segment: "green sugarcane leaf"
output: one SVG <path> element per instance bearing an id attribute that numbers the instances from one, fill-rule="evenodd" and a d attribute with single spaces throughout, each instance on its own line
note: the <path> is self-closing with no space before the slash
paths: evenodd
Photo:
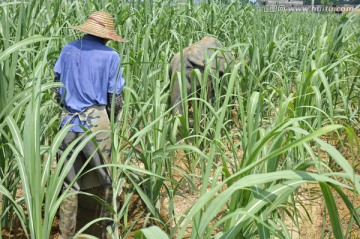
<path id="1" fill-rule="evenodd" d="M 338 186 L 337 185 L 329 184 L 331 187 L 335 189 L 337 193 L 341 196 L 342 199 L 348 208 L 352 216 L 355 220 L 356 224 L 360 227 L 360 217 L 356 209 L 353 204 L 349 199 L 342 189 Z"/>
<path id="2" fill-rule="evenodd" d="M 338 211 L 337 206 L 329 186 L 325 183 L 324 182 L 320 182 L 319 184 L 325 201 L 327 210 L 329 214 L 330 220 L 332 226 L 334 237 L 337 239 L 343 239 L 344 237 L 341 226 L 341 224 Z"/>
<path id="3" fill-rule="evenodd" d="M 148 228 L 142 229 L 141 229 L 135 232 L 135 239 L 166 239 L 170 238 L 166 235 L 166 233 L 161 230 L 158 226 L 153 226 Z"/>
<path id="4" fill-rule="evenodd" d="M 28 50 L 28 48 L 22 49 L 26 46 L 37 42 L 43 41 L 47 41 L 55 38 L 51 37 L 45 37 L 37 35 L 35 35 L 20 41 L 9 47 L 2 52 L 0 52 L 0 63 L 5 60 L 13 53 L 17 51 L 24 50 Z"/>

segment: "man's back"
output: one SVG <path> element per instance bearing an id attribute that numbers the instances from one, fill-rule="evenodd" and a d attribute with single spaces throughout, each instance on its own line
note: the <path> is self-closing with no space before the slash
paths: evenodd
<path id="1" fill-rule="evenodd" d="M 88 107 L 94 105 L 107 105 L 107 93 L 113 93 L 116 87 L 116 94 L 120 93 L 124 85 L 125 81 L 122 77 L 122 72 L 119 72 L 120 68 L 120 57 L 116 52 L 102 43 L 101 39 L 90 35 L 86 35 L 80 40 L 71 42 L 63 48 L 60 57 L 55 66 L 55 71 L 60 77 L 60 81 L 66 86 L 59 91 L 62 97 L 65 93 L 64 104 L 68 111 L 73 113 L 82 111 Z"/>

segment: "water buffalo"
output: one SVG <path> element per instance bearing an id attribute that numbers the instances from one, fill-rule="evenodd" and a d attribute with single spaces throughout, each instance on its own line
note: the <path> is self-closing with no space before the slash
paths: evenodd
<path id="1" fill-rule="evenodd" d="M 183 54 L 185 71 L 186 79 L 186 86 L 187 94 L 191 94 L 191 81 L 190 74 L 193 69 L 198 69 L 202 72 L 204 71 L 206 62 L 206 58 L 211 56 L 218 49 L 224 48 L 223 47 L 222 43 L 216 38 L 212 36 L 205 36 L 204 38 L 197 42 L 183 49 Z M 177 72 L 181 72 L 181 62 L 180 53 L 177 53 L 172 59 L 170 65 L 169 73 L 172 80 L 170 92 L 171 96 L 171 106 L 177 105 L 173 109 L 173 114 L 182 114 L 183 112 L 182 106 L 178 103 L 181 101 L 181 94 L 179 81 L 181 81 L 179 77 L 174 76 Z M 218 66 L 219 73 L 223 74 L 225 70 L 225 64 L 230 62 L 230 56 L 227 52 L 223 52 L 219 51 L 214 59 L 211 63 L 211 69 L 215 70 Z M 212 90 L 211 79 L 209 79 L 208 90 L 209 88 L 208 94 L 210 99 L 212 96 Z M 199 91 L 200 84 L 197 80 L 196 87 Z"/>

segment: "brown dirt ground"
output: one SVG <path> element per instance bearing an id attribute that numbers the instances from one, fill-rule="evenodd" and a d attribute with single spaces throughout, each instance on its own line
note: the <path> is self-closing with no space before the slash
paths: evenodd
<path id="1" fill-rule="evenodd" d="M 286 222 L 291 234 L 291 239 L 303 239 L 334 238 L 332 230 L 331 224 L 324 200 L 321 193 L 321 190 L 318 184 L 307 184 L 297 190 L 296 195 L 298 200 L 297 207 L 300 213 L 299 228 L 286 216 Z M 360 172 L 360 164 L 358 163 L 359 155 L 359 146 L 356 141 L 360 139 L 360 133 L 359 129 L 356 129 L 357 138 L 353 139 L 353 145 L 352 147 L 345 135 L 341 136 L 341 141 L 337 140 L 333 135 L 327 135 L 322 137 L 322 140 L 334 146 L 338 149 L 342 148 L 342 154 L 354 168 L 358 175 Z M 346 232 L 351 221 L 351 215 L 346 205 L 340 196 L 332 189 L 332 193 L 337 206 L 343 234 Z M 349 190 L 344 190 L 345 194 L 353 204 L 355 208 L 360 208 L 360 196 Z M 360 227 L 353 221 L 352 226 L 345 238 L 350 238 L 355 239 L 360 238 Z M 321 151 L 320 153 L 322 160 L 327 160 L 332 170 L 336 171 L 341 170 L 333 164 L 329 162 L 329 158 L 325 152 Z M 307 213 L 310 215 L 311 220 L 308 218 Z M 308 170 L 313 172 L 313 169 Z M 351 147 L 353 152 L 350 151 Z M 342 143 L 344 147 L 341 146 Z M 302 206 L 299 202 L 303 204 Z"/>
<path id="2" fill-rule="evenodd" d="M 301 239 L 334 238 L 330 221 L 328 214 L 326 211 L 326 206 L 321 195 L 321 191 L 318 185 L 310 184 L 299 189 L 297 193 L 297 198 L 303 203 L 303 207 L 297 202 L 297 208 L 301 214 L 299 219 L 300 229 L 296 228 L 294 223 L 287 217 L 286 221 L 291 234 L 291 239 Z M 346 231 L 350 221 L 350 214 L 345 204 L 338 194 L 332 192 L 338 208 L 343 233 Z M 360 229 L 354 222 L 351 231 L 347 234 L 346 238 L 354 238 L 352 239 L 360 238 Z M 354 197 L 352 192 L 346 190 L 346 194 L 353 203 L 355 207 L 360 207 L 360 200 L 359 196 Z M 306 209 L 310 216 L 311 220 L 308 219 L 305 209 Z"/>
<path id="3" fill-rule="evenodd" d="M 133 195 L 130 201 L 127 217 L 128 216 L 129 220 L 126 224 L 130 225 L 134 223 L 132 230 L 132 232 L 128 233 L 127 238 L 134 238 L 134 233 L 135 231 L 144 227 L 144 219 L 146 216 L 146 208 L 139 195 Z M 93 199 L 89 199 L 84 196 L 80 195 L 79 197 L 79 201 L 87 201 L 87 204 L 83 207 L 78 209 L 77 222 L 77 230 L 81 229 L 84 226 L 89 222 L 95 219 L 99 216 L 100 209 L 100 205 Z M 6 230 L 2 230 L 1 234 L 4 239 L 25 239 L 26 237 L 24 232 L 20 224 L 18 219 L 15 219 L 13 229 L 12 231 Z M 89 234 L 95 236 L 99 238 L 101 237 L 102 228 L 100 223 L 96 223 L 89 228 L 83 233 Z M 59 220 L 57 215 L 53 223 L 51 231 L 51 235 L 50 239 L 57 239 L 59 235 Z M 99 190 L 94 189 L 88 192 L 99 195 Z M 122 196 L 120 199 L 120 204 L 124 199 Z M 159 223 L 153 222 L 156 225 L 161 226 Z M 149 227 L 151 221 L 148 224 Z"/>
<path id="4" fill-rule="evenodd" d="M 325 204 L 321 195 L 321 191 L 317 184 L 309 184 L 300 188 L 296 193 L 299 200 L 303 205 L 297 204 L 298 212 L 301 214 L 298 229 L 295 225 L 289 218 L 285 219 L 287 225 L 291 232 L 291 238 L 296 239 L 313 239 L 322 238 L 322 232 L 325 238 L 333 238 L 331 226 Z M 198 190 L 190 191 L 187 183 L 183 180 L 183 184 L 179 190 L 185 197 L 175 195 L 174 199 L 174 214 L 177 215 L 177 220 L 199 197 Z M 133 231 L 144 227 L 144 218 L 146 214 L 146 208 L 138 195 L 134 195 L 131 201 L 128 213 L 129 220 L 128 225 L 134 223 Z M 350 215 L 345 203 L 341 200 L 340 196 L 334 193 L 334 197 L 338 206 L 343 231 L 347 230 L 350 220 Z M 98 210 L 96 205 L 93 210 L 87 209 L 79 212 L 78 228 L 80 228 L 88 222 L 95 218 Z M 4 239 L 19 239 L 26 238 L 20 226 L 18 221 L 15 220 L 14 228 L 11 232 L 4 230 L 1 232 Z M 350 145 L 344 137 L 344 146 L 343 155 L 351 162 L 358 162 L 358 147 L 354 147 L 354 155 L 350 151 Z M 175 162 L 176 166 L 187 172 L 187 167 L 184 162 L 184 154 L 180 151 L 176 156 Z M 161 200 L 162 215 L 169 215 L 169 198 L 164 196 Z M 353 222 L 353 227 L 346 238 L 360 238 L 360 228 Z M 346 194 L 353 203 L 356 208 L 360 207 L 360 196 L 354 196 L 352 191 L 346 191 Z M 95 225 L 85 232 L 98 237 L 101 230 L 100 225 Z M 51 239 L 56 239 L 58 236 L 58 219 L 55 218 L 52 229 L 52 234 Z M 322 138 L 339 149 L 340 141 L 332 141 L 332 136 Z M 201 181 L 196 179 L 194 181 L 196 189 L 201 189 Z M 180 173 L 175 173 L 174 178 L 179 181 L 182 177 Z M 192 228 L 188 226 L 186 237 L 189 236 Z M 358 175 L 360 172 L 360 164 L 356 164 L 356 168 Z M 173 220 L 168 224 L 169 228 L 174 226 Z M 133 238 L 133 232 L 128 234 L 127 238 Z M 310 221 L 306 215 L 306 211 L 310 215 L 311 219 Z M 243 151 L 239 150 L 239 156 L 241 157 Z M 360 137 L 360 131 L 357 132 L 358 140 Z M 321 158 L 326 157 L 324 153 Z"/>

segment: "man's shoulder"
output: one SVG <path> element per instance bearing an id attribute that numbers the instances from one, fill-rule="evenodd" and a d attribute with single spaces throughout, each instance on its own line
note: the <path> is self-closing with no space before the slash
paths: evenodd
<path id="1" fill-rule="evenodd" d="M 112 48 L 105 45 L 103 45 L 105 51 L 109 56 L 110 57 L 114 60 L 120 59 L 120 57 L 118 53 Z"/>
<path id="2" fill-rule="evenodd" d="M 105 51 L 109 53 L 107 54 L 114 55 L 118 55 L 116 51 L 112 48 L 103 44 L 100 44 L 100 47 Z"/>
<path id="3" fill-rule="evenodd" d="M 65 50 L 69 51 L 68 50 L 79 48 L 79 40 L 76 40 L 72 41 L 68 43 L 63 47 L 63 51 Z"/>
<path id="4" fill-rule="evenodd" d="M 118 53 L 112 48 L 101 43 L 92 41 L 88 41 L 87 43 L 89 48 L 92 49 L 96 50 L 101 51 L 101 54 L 103 54 L 107 55 L 111 57 L 111 56 L 116 57 L 118 56 Z M 78 45 L 80 43 L 78 42 L 74 42 L 74 45 Z"/>
<path id="5" fill-rule="evenodd" d="M 66 44 L 63 48 L 63 52 L 72 52 L 74 51 L 83 49 L 84 50 L 97 50 L 97 55 L 100 52 L 101 55 L 106 55 L 107 57 L 111 57 L 111 59 L 116 59 L 114 60 L 120 59 L 120 57 L 118 53 L 112 48 L 100 43 L 96 42 L 84 41 L 79 40 L 75 40 Z"/>

